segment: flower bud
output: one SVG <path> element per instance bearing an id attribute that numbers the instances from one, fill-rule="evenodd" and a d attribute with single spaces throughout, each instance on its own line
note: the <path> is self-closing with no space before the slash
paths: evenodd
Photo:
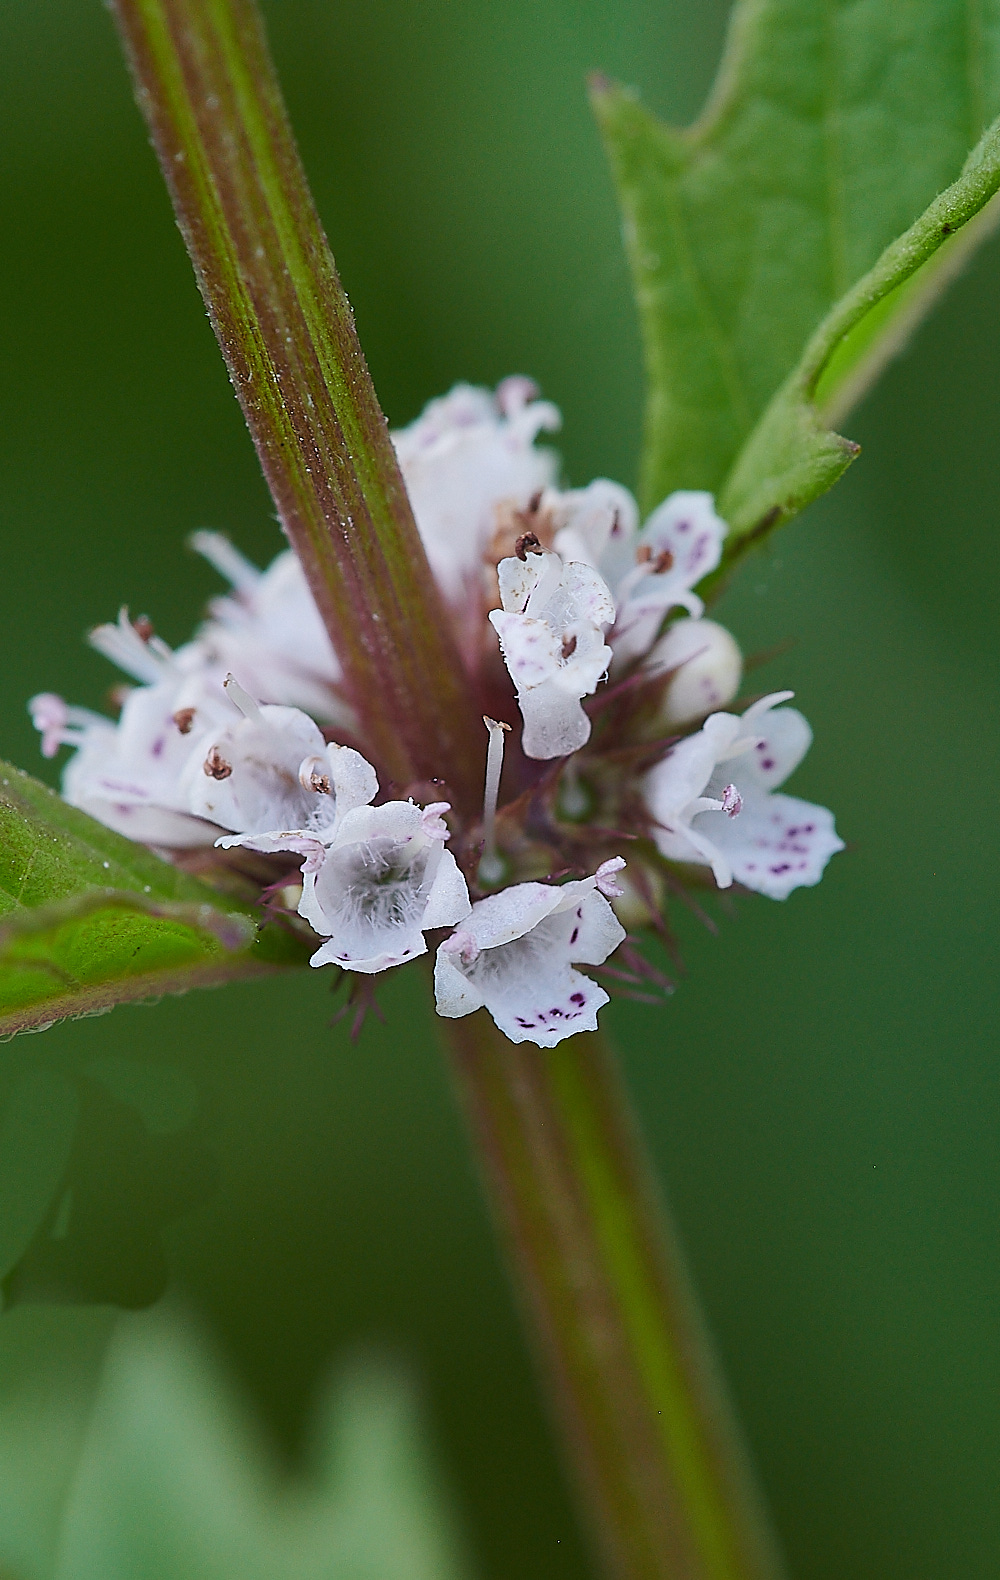
<path id="1" fill-rule="evenodd" d="M 735 640 L 724 627 L 710 620 L 689 618 L 676 621 L 656 644 L 646 661 L 646 668 L 653 672 L 673 671 L 663 694 L 657 723 L 667 729 L 679 728 L 727 706 L 738 692 L 742 676 L 742 656 Z"/>

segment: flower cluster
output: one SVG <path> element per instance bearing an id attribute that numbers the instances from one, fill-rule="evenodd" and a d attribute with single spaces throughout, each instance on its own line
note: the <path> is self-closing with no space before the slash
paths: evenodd
<path id="1" fill-rule="evenodd" d="M 559 413 L 524 379 L 513 377 L 491 392 L 460 385 L 393 437 L 419 529 L 489 731 L 483 818 L 472 822 L 423 793 L 384 798 L 365 750 L 365 720 L 345 696 L 338 658 L 291 550 L 261 573 L 217 533 L 196 533 L 192 543 L 232 584 L 189 644 L 171 651 L 144 618 L 98 627 L 90 640 L 137 684 L 119 690 L 116 722 L 43 693 L 29 704 L 47 757 L 73 746 L 62 784 L 66 800 L 175 860 L 262 861 L 295 924 L 316 936 L 312 962 L 370 976 L 427 953 L 427 934 L 448 930 L 436 948 L 435 985 L 438 1013 L 457 1018 L 485 1006 L 507 1038 L 549 1047 L 576 1031 L 593 1029 L 608 994 L 579 964 L 639 987 L 656 973 L 626 941 L 625 926 L 665 928 L 666 895 L 688 884 L 741 885 L 777 900 L 820 879 L 830 855 L 843 847 L 827 810 L 778 791 L 811 744 L 809 724 L 780 691 L 729 713 L 742 681 L 742 656 L 731 634 L 706 616 L 696 587 L 720 564 L 726 530 L 708 493 L 674 492 L 643 524 L 631 493 L 606 479 L 574 491 L 557 487 L 557 457 L 535 440 L 559 426 Z M 622 946 L 625 969 L 604 964 Z"/>

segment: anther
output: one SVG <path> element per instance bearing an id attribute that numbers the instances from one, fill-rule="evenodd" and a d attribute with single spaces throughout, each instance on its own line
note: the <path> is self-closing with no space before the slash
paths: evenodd
<path id="1" fill-rule="evenodd" d="M 721 797 L 721 809 L 729 818 L 735 818 L 743 809 L 743 798 L 735 784 L 730 783 L 723 789 Z"/>
<path id="2" fill-rule="evenodd" d="M 331 787 L 330 775 L 324 771 L 323 759 L 313 756 L 303 760 L 298 772 L 299 781 L 304 789 L 323 794 L 329 794 Z"/>
<path id="3" fill-rule="evenodd" d="M 155 629 L 153 623 L 148 615 L 143 614 L 138 617 L 132 622 L 134 631 L 144 643 L 148 643 L 155 634 Z"/>
<path id="4" fill-rule="evenodd" d="M 207 777 L 220 781 L 229 777 L 233 771 L 233 767 L 222 756 L 217 746 L 213 746 L 209 751 L 203 765 L 203 771 Z"/>
<path id="5" fill-rule="evenodd" d="M 182 735 L 188 735 L 192 729 L 196 711 L 195 707 L 187 707 L 176 711 L 173 715 L 173 721 Z"/>
<path id="6" fill-rule="evenodd" d="M 671 551 L 667 549 L 663 549 L 656 555 L 652 568 L 653 574 L 662 574 L 671 569 L 674 563 L 674 557 Z"/>
<path id="7" fill-rule="evenodd" d="M 516 541 L 514 550 L 516 555 L 521 561 L 526 561 L 527 553 L 540 551 L 542 547 L 540 540 L 534 532 L 529 531 L 518 537 Z"/>
<path id="8" fill-rule="evenodd" d="M 576 650 L 577 646 L 577 639 L 576 635 L 572 635 L 563 637 L 561 654 L 563 661 L 568 660 Z"/>

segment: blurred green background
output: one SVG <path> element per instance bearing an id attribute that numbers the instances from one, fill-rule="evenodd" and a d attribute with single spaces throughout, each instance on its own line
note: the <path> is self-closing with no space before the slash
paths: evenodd
<path id="1" fill-rule="evenodd" d="M 666 1010 L 619 1006 L 610 1015 L 796 1580 L 984 1580 L 1000 1566 L 996 989 L 998 503 L 1000 499 L 1000 246 L 987 247 L 846 430 L 865 451 L 840 487 L 748 564 L 721 609 L 748 652 L 793 644 L 761 673 L 767 684 L 793 686 L 818 738 L 793 787 L 833 807 L 850 848 L 816 889 L 779 904 L 741 898 L 715 938 L 682 921 L 688 974 Z M 357 1046 L 329 1027 L 330 999 L 323 978 L 221 990 L 55 1029 L 0 1049 L 2 1080 L 37 1062 L 80 1069 L 100 1056 L 182 1068 L 199 1089 L 194 1126 L 148 1145 L 109 1099 L 99 1099 L 70 1169 L 87 1210 L 58 1270 L 36 1266 L 17 1291 L 144 1302 L 168 1280 L 225 1351 L 291 1463 L 300 1451 L 313 1396 L 336 1356 L 373 1343 L 402 1356 L 422 1380 L 433 1438 L 482 1576 L 563 1579 L 590 1574 L 429 1021 L 418 976 L 400 976 L 383 993 L 389 1029 L 368 1028 Z M 264 9 L 307 166 L 390 421 L 403 423 L 452 382 L 530 372 L 564 411 L 563 457 L 574 484 L 602 474 L 634 482 L 641 400 L 638 339 L 611 188 L 584 96 L 584 73 L 597 67 L 640 86 L 649 104 L 678 122 L 696 113 L 717 63 L 727 5 L 666 0 L 270 0 Z M 40 771 L 24 699 L 45 688 L 98 707 L 113 676 L 80 636 L 127 600 L 173 642 L 185 638 L 215 579 L 183 546 L 193 527 L 219 527 L 262 562 L 280 547 L 275 521 L 126 82 L 110 20 L 97 0 L 37 0 L 0 9 L 0 478 L 3 755 Z"/>

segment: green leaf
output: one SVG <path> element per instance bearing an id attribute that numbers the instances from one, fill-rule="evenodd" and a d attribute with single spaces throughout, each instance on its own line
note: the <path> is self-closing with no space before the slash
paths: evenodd
<path id="1" fill-rule="evenodd" d="M 308 1482 L 293 1485 L 280 1481 L 221 1379 L 179 1327 L 155 1318 L 123 1321 L 112 1349 L 73 1488 L 65 1506 L 58 1563 L 42 1580 L 250 1580 L 457 1580 L 464 1572 L 406 1390 L 392 1375 L 370 1369 L 352 1374 L 334 1397 L 326 1426 L 334 1451 Z"/>
<path id="2" fill-rule="evenodd" d="M 646 509 L 679 486 L 720 490 L 759 418 L 799 362 L 805 346 L 827 314 L 960 171 L 967 152 L 1000 110 L 1000 10 L 994 0 L 970 8 L 966 0 L 839 0 L 737 0 L 717 84 L 699 121 L 686 131 L 667 127 L 625 90 L 598 83 L 593 97 L 616 175 L 644 337 L 649 390 L 642 492 Z M 840 417 L 998 215 L 995 208 L 906 290 L 902 290 L 830 368 L 823 399 Z M 842 444 L 822 458 L 829 475 L 845 458 Z"/>
<path id="3" fill-rule="evenodd" d="M 254 974 L 305 961 L 305 945 L 273 926 L 260 929 L 256 915 L 63 802 L 53 791 L 10 765 L 0 764 L 0 1035 L 43 1027 L 67 1015 L 100 1013 L 119 1003 Z"/>
<path id="4" fill-rule="evenodd" d="M 78 1117 L 78 1097 L 73 1083 L 60 1073 L 42 1068 L 23 1070 L 8 1095 L 0 1122 L 0 1280 L 6 1277 L 26 1250 L 46 1214 L 68 1164 Z"/>
<path id="5" fill-rule="evenodd" d="M 25 1307 L 0 1317 L 0 1574 L 7 1580 L 48 1580 L 54 1570 L 62 1512 L 81 1452 L 99 1383 L 104 1354 L 115 1325 L 115 1316 L 105 1309 L 83 1311 L 49 1307 Z"/>
<path id="6" fill-rule="evenodd" d="M 812 337 L 797 368 L 769 404 L 739 456 L 721 494 L 720 509 L 732 528 L 726 551 L 729 564 L 746 542 L 792 516 L 834 483 L 858 453 L 858 447 L 829 429 L 823 409 L 823 394 L 831 401 L 842 386 L 837 373 L 857 367 L 858 358 L 853 355 L 852 336 L 862 337 L 872 318 L 888 319 L 894 300 L 902 295 L 942 245 L 978 215 L 1000 187 L 1000 119 L 974 149 L 959 180 L 938 197 L 910 229 L 887 248 L 873 269 L 837 304 Z"/>
<path id="7" fill-rule="evenodd" d="M 162 1102 L 153 1102 L 157 1089 L 151 1071 L 138 1091 L 136 1075 L 123 1080 L 121 1068 L 113 1072 L 120 1097 L 105 1079 L 94 1079 L 90 1060 L 75 1079 L 80 1114 L 70 1156 L 51 1207 L 2 1285 L 5 1310 L 40 1303 L 116 1305 L 133 1310 L 148 1306 L 163 1294 L 170 1275 L 162 1231 L 178 1217 L 206 1201 L 218 1187 L 218 1171 L 212 1155 L 197 1137 L 177 1127 L 178 1111 L 165 1112 Z M 22 1065 L 30 1065 L 39 1056 L 33 1048 L 17 1049 Z M 25 1143 L 15 1132 L 11 1139 L 14 1147 Z"/>

